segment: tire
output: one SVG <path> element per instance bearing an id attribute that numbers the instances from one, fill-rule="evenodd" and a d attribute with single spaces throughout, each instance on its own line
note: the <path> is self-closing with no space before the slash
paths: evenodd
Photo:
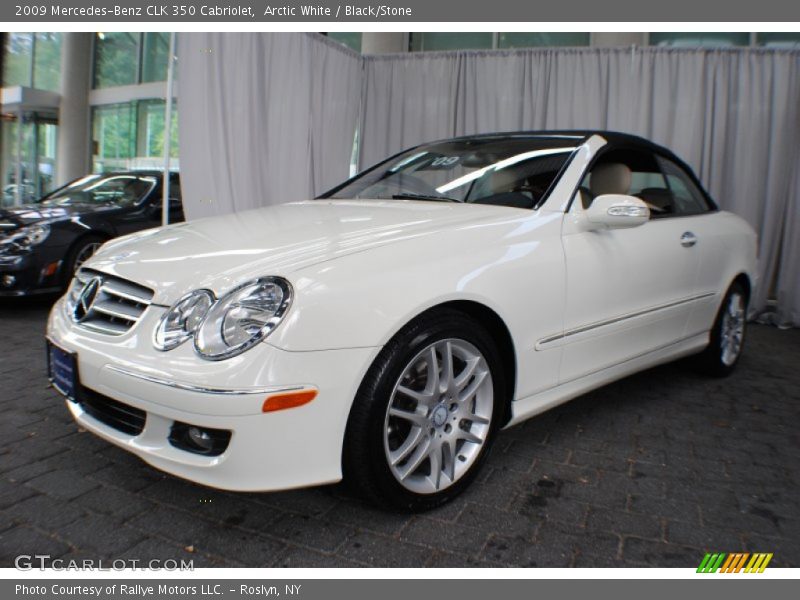
<path id="1" fill-rule="evenodd" d="M 727 291 L 717 315 L 711 332 L 709 345 L 698 357 L 697 367 L 699 371 L 705 374 L 717 377 L 724 377 L 730 375 L 736 367 L 742 352 L 745 337 L 748 296 L 747 291 L 741 283 L 735 281 Z"/>
<path id="2" fill-rule="evenodd" d="M 81 264 L 94 254 L 94 252 L 107 240 L 100 236 L 91 235 L 80 238 L 70 249 L 65 262 L 64 275 L 64 282 L 67 286 Z"/>
<path id="3" fill-rule="evenodd" d="M 379 506 L 405 512 L 426 511 L 446 503 L 466 488 L 475 477 L 486 458 L 504 415 L 506 386 L 497 347 L 491 336 L 480 324 L 459 311 L 441 308 L 427 313 L 404 328 L 383 348 L 362 381 L 349 416 L 344 443 L 343 466 L 345 482 L 361 496 Z M 436 364 L 436 377 L 431 376 L 432 364 Z"/>

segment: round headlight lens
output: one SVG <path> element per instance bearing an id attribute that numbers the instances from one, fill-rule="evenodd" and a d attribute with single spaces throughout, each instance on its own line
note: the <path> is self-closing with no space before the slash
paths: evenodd
<path id="1" fill-rule="evenodd" d="M 154 346 L 159 350 L 166 351 L 174 348 L 193 336 L 216 299 L 210 290 L 201 289 L 192 292 L 179 299 L 160 319 L 156 327 L 154 338 Z"/>
<path id="2" fill-rule="evenodd" d="M 264 277 L 238 286 L 217 301 L 209 311 L 195 335 L 194 344 L 196 350 L 201 357 L 211 360 L 221 360 L 233 357 L 247 350 L 265 338 L 281 322 L 291 303 L 292 297 L 292 288 L 288 281 L 277 277 Z"/>

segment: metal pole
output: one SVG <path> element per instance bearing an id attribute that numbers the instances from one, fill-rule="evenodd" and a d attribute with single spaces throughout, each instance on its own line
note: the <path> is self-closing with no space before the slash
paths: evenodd
<path id="1" fill-rule="evenodd" d="M 24 114 L 22 108 L 20 107 L 17 114 L 17 151 L 15 173 L 16 185 L 14 205 L 18 205 L 22 204 L 22 180 L 23 166 L 22 162 L 23 152 L 22 148 L 23 140 L 23 126 Z"/>
<path id="2" fill-rule="evenodd" d="M 171 126 L 173 95 L 173 87 L 175 56 L 175 43 L 176 33 L 171 31 L 170 35 L 168 56 L 169 56 L 166 87 L 165 119 L 164 162 L 164 168 L 162 190 L 162 226 L 166 226 L 169 222 L 170 161 L 171 143 Z"/>

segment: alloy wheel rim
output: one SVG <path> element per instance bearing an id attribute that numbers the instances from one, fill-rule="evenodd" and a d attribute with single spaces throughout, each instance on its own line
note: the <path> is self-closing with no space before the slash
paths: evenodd
<path id="1" fill-rule="evenodd" d="M 80 268 L 96 251 L 102 244 L 94 242 L 83 247 L 78 253 L 75 260 L 75 264 L 74 271 L 77 272 Z"/>
<path id="2" fill-rule="evenodd" d="M 393 390 L 386 412 L 384 427 L 384 446 L 386 459 L 393 476 L 406 490 L 421 494 L 432 494 L 448 488 L 466 474 L 477 459 L 490 431 L 494 404 L 494 389 L 490 370 L 484 356 L 473 344 L 461 339 L 450 338 L 430 344 L 416 355 L 405 367 Z"/>
<path id="3" fill-rule="evenodd" d="M 741 294 L 737 293 L 733 293 L 730 297 L 723 314 L 720 338 L 721 359 L 724 365 L 729 366 L 733 365 L 737 359 L 741 351 L 743 340 L 745 324 L 745 315 L 744 300 Z"/>

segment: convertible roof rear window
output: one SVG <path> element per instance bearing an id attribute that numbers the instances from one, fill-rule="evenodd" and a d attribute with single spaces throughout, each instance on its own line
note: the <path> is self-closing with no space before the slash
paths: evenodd
<path id="1" fill-rule="evenodd" d="M 495 205 L 529 209 L 537 207 L 543 201 L 565 164 L 584 138 L 583 136 L 558 135 L 521 135 L 481 136 L 453 139 L 419 146 L 389 159 L 358 176 L 328 196 L 334 198 L 416 200 L 445 201 Z"/>

